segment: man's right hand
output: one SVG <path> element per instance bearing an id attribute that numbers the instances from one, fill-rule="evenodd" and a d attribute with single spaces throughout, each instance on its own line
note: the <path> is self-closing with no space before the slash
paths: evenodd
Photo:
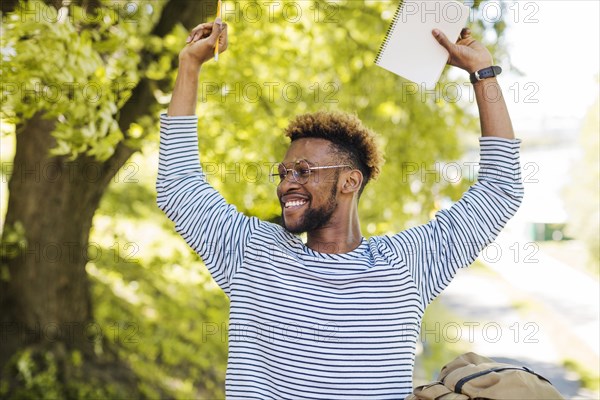
<path id="1" fill-rule="evenodd" d="M 219 54 L 227 49 L 228 42 L 227 33 L 227 24 L 223 23 L 219 17 L 213 22 L 203 23 L 195 27 L 190 33 L 186 41 L 187 45 L 182 50 L 179 55 L 180 62 L 183 61 L 196 63 L 200 65 L 207 61 L 214 56 L 214 51 L 217 41 L 219 42 Z"/>
<path id="2" fill-rule="evenodd" d="M 213 22 L 200 24 L 192 30 L 187 40 L 187 45 L 183 48 L 179 54 L 179 68 L 171 101 L 168 110 L 168 116 L 188 116 L 195 115 L 198 87 L 198 75 L 202 64 L 214 56 L 214 51 L 218 40 L 220 53 L 226 50 L 228 45 L 227 34 L 227 25 L 221 22 L 220 17 Z"/>

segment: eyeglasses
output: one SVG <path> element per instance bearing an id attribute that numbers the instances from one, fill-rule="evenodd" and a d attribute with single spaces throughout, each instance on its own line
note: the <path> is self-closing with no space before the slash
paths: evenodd
<path id="1" fill-rule="evenodd" d="M 349 165 L 345 165 L 317 166 L 310 166 L 306 160 L 299 160 L 294 163 L 293 168 L 288 168 L 282 163 L 278 165 L 277 173 L 270 174 L 273 177 L 279 177 L 279 183 L 283 182 L 290 172 L 293 181 L 303 185 L 307 183 L 312 171 L 317 170 L 326 169 L 343 168 L 352 167 Z"/>

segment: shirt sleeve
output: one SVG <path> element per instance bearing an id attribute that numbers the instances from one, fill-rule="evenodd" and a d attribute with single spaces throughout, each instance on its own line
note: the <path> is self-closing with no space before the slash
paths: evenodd
<path id="1" fill-rule="evenodd" d="M 523 186 L 521 180 L 519 160 L 519 139 L 506 139 L 494 137 L 481 137 L 480 142 L 480 159 L 478 180 L 451 208 L 438 212 L 433 220 L 428 223 L 402 232 L 387 239 L 392 251 L 405 260 L 407 266 L 421 294 L 424 305 L 428 304 L 448 285 L 458 269 L 470 265 L 476 258 L 483 248 L 492 242 L 506 223 L 516 212 L 523 198 Z"/>
<path id="2" fill-rule="evenodd" d="M 223 197 L 207 182 L 199 160 L 197 128 L 198 116 L 172 117 L 162 114 L 160 118 L 160 137 L 158 173 L 156 184 L 158 206 L 175 224 L 175 229 L 196 252 L 200 255 L 216 283 L 229 295 L 231 281 L 242 262 L 244 251 L 253 232 L 259 224 L 258 219 L 245 216 L 225 201 Z"/>

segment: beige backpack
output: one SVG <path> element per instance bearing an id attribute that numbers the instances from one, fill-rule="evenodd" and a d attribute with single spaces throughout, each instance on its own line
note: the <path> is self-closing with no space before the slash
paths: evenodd
<path id="1" fill-rule="evenodd" d="M 415 388 L 412 394 L 408 396 L 405 400 L 467 400 L 472 399 L 511 400 L 545 400 L 564 399 L 548 380 L 525 367 L 495 362 L 491 359 L 472 353 L 466 353 L 444 366 L 441 371 L 437 382 Z"/>

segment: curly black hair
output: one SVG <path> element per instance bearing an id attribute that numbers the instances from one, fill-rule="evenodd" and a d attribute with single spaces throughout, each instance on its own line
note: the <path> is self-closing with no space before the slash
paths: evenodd
<path id="1" fill-rule="evenodd" d="M 376 143 L 376 137 L 375 133 L 363 125 L 362 121 L 355 115 L 336 111 L 320 111 L 301 115 L 291 121 L 284 134 L 293 141 L 304 138 L 321 138 L 330 141 L 335 152 L 354 168 L 359 169 L 364 177 L 359 193 L 361 194 L 365 186 L 369 181 L 377 178 L 383 163 L 383 156 Z"/>

